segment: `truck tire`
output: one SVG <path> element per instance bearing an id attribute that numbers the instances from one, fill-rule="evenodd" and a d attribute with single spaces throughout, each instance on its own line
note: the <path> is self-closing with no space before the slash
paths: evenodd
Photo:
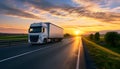
<path id="1" fill-rule="evenodd" d="M 47 39 L 45 38 L 43 43 L 46 44 L 47 43 Z"/>

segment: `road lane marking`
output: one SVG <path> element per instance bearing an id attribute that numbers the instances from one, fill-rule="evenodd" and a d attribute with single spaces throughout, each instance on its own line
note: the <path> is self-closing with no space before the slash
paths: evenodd
<path id="1" fill-rule="evenodd" d="M 47 46 L 49 47 L 46 47 L 35 50 L 27 52 L 14 56 L 0 60 L 0 63 L 8 60 L 22 56 L 35 52 L 39 51 L 40 50 L 45 49 L 50 47 L 52 46 Z"/>
<path id="2" fill-rule="evenodd" d="M 80 59 L 80 44 L 81 46 L 80 42 L 79 40 L 79 42 L 78 53 L 76 66 L 76 69 L 79 69 L 79 65 Z"/>
<path id="3" fill-rule="evenodd" d="M 14 56 L 0 60 L 0 63 L 8 60 L 16 58 L 22 56 L 29 54 L 34 52 L 39 51 L 43 49 L 45 49 L 55 47 L 60 47 L 58 46 L 50 46 L 46 47 L 40 48 L 39 49 L 27 52 Z M 65 43 L 68 44 L 70 43 Z M 74 40 L 73 39 L 73 41 L 74 41 Z M 71 42 L 72 42 L 72 41 L 71 40 Z"/>

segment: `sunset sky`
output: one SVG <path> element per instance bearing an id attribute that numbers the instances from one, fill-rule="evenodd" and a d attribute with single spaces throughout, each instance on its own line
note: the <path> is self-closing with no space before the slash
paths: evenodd
<path id="1" fill-rule="evenodd" d="M 64 28 L 64 32 L 73 34 L 75 31 L 79 31 L 80 34 L 82 34 L 95 31 L 112 30 L 120 30 L 120 0 L 0 0 L 0 32 L 7 33 L 27 33 L 28 28 L 31 23 L 44 22 L 50 22 L 55 24 Z"/>

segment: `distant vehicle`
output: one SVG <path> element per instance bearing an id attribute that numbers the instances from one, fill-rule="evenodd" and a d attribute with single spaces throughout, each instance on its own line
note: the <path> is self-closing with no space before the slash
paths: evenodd
<path id="1" fill-rule="evenodd" d="M 30 25 L 28 36 L 28 43 L 33 44 L 41 44 L 50 42 L 61 41 L 63 38 L 63 28 L 60 27 L 51 23 L 47 22 L 42 22 L 38 23 L 34 23 Z"/>

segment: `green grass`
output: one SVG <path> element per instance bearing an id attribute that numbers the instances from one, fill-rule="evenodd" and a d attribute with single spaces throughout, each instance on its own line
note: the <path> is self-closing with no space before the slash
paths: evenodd
<path id="1" fill-rule="evenodd" d="M 111 50 L 120 54 L 120 46 L 119 45 L 116 47 L 107 45 L 105 42 L 104 36 L 100 36 L 100 41 L 91 40 L 92 41 L 102 46 Z M 89 38 L 87 36 L 86 38 L 90 40 Z M 120 43 L 119 42 L 119 44 L 120 44 Z"/>
<path id="2" fill-rule="evenodd" d="M 120 54 L 120 47 L 113 47 L 106 45 L 102 46 L 105 47 L 111 50 Z"/>
<path id="3" fill-rule="evenodd" d="M 88 49 L 89 54 L 90 54 L 94 61 L 97 67 L 97 69 L 120 69 L 120 54 L 108 49 L 93 42 L 84 37 L 83 40 Z"/>
<path id="4" fill-rule="evenodd" d="M 114 47 L 115 46 L 110 46 L 105 43 L 104 37 L 102 37 L 101 36 L 100 41 L 102 41 L 103 44 L 100 44 L 100 42 L 97 43 L 101 45 L 102 45 L 102 46 L 107 48 L 120 54 L 120 46 Z"/>
<path id="5" fill-rule="evenodd" d="M 5 36 L 0 36 L 0 40 L 20 40 L 27 39 L 29 37 L 26 35 L 7 35 Z"/>

